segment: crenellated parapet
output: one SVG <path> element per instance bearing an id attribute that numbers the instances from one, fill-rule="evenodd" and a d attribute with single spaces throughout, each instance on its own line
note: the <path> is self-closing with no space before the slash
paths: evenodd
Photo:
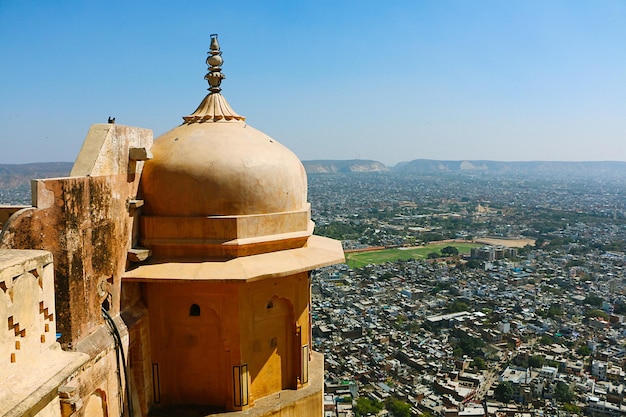
<path id="1" fill-rule="evenodd" d="M 36 250 L 0 250 L 0 380 L 11 382 L 0 391 L 0 416 L 29 415 L 38 411 L 39 401 L 43 398 L 54 398 L 48 403 L 52 410 L 59 410 L 58 386 L 65 382 L 89 357 L 85 354 L 62 351 L 56 339 L 55 295 L 54 284 L 54 266 L 51 252 Z M 45 386 L 47 382 L 48 386 L 33 392 L 33 387 Z"/>
<path id="2" fill-rule="evenodd" d="M 18 362 L 27 361 L 32 357 L 48 349 L 55 343 L 56 325 L 55 319 L 54 282 L 52 255 L 46 251 L 0 250 L 0 257 L 0 316 L 0 323 L 6 323 L 0 327 L 0 360 L 3 369 L 13 369 L 18 366 Z"/>

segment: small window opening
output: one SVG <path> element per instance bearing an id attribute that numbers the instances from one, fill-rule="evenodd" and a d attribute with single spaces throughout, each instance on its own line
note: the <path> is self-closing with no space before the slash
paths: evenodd
<path id="1" fill-rule="evenodd" d="M 270 309 L 274 307 L 273 301 L 271 300 L 267 303 L 266 308 L 269 309 Z"/>
<path id="2" fill-rule="evenodd" d="M 201 310 L 199 305 L 197 304 L 192 304 L 189 311 L 189 315 L 192 316 L 200 316 L 201 314 Z"/>

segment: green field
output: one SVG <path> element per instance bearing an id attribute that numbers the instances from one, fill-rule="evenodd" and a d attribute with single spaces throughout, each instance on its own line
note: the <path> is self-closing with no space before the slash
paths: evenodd
<path id="1" fill-rule="evenodd" d="M 398 248 L 380 250 L 367 252 L 349 253 L 346 254 L 346 263 L 351 267 L 362 267 L 371 264 L 378 264 L 391 261 L 413 259 L 426 259 L 429 253 L 434 252 L 441 254 L 441 249 L 448 246 L 453 246 L 457 248 L 460 254 L 469 253 L 471 248 L 484 246 L 480 244 L 451 242 L 443 243 L 431 243 L 426 246 L 407 248 L 402 249 Z"/>

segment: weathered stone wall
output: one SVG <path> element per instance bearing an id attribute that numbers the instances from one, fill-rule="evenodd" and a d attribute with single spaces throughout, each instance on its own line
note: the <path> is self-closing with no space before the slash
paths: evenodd
<path id="1" fill-rule="evenodd" d="M 20 210 L 29 207 L 27 206 L 16 206 L 0 205 L 0 231 L 2 228 L 4 223 L 6 223 L 10 217 Z"/>
<path id="2" fill-rule="evenodd" d="M 141 302 L 133 303 L 133 307 L 125 308 L 122 314 L 123 319 L 128 329 L 130 342 L 128 350 L 129 354 L 130 371 L 132 378 L 132 387 L 134 399 L 141 410 L 141 415 L 147 415 L 150 407 L 154 402 L 153 367 L 151 351 L 150 332 L 150 324 L 148 311 Z M 125 296 L 128 289 L 133 287 L 137 287 L 139 284 L 128 283 L 124 283 L 124 290 Z"/>
<path id="3" fill-rule="evenodd" d="M 34 181 L 38 207 L 24 212 L 5 226 L 0 244 L 1 248 L 46 249 L 53 253 L 55 264 L 58 330 L 62 335 L 60 340 L 65 347 L 74 344 L 91 333 L 103 323 L 101 304 L 107 300 L 112 315 L 119 313 L 119 298 L 121 276 L 124 270 L 127 251 L 129 247 L 132 220 L 126 206 L 131 193 L 125 176 L 111 177 L 82 177 Z"/>
<path id="4" fill-rule="evenodd" d="M 52 369 L 50 364 L 62 364 L 61 355 L 76 355 L 82 361 L 79 365 L 64 367 L 69 374 L 48 379 L 42 374 L 36 383 L 25 381 L 22 385 L 26 387 L 23 398 L 32 399 L 42 395 L 58 395 L 59 415 L 49 405 L 40 410 L 46 415 L 77 416 L 120 416 L 127 403 L 125 376 L 128 366 L 121 357 L 121 349 L 128 353 L 129 336 L 120 314 L 121 278 L 128 262 L 127 257 L 133 241 L 134 219 L 138 207 L 137 194 L 143 162 L 148 157 L 153 135 L 150 130 L 116 125 L 95 125 L 89 132 L 72 172 L 73 177 L 33 181 L 33 207 L 16 212 L 4 225 L 0 237 L 0 249 L 11 249 L 7 253 L 17 253 L 16 249 L 42 249 L 51 252 L 54 260 L 54 289 L 50 299 L 35 305 L 36 309 L 28 307 L 18 330 L 14 325 L 11 330 L 21 338 L 22 323 L 36 325 L 38 314 L 50 322 L 53 318 L 63 347 L 78 353 L 49 349 L 40 355 L 40 360 L 31 364 L 36 377 L 40 369 Z M 27 268 L 21 283 L 14 285 L 16 291 L 29 294 L 37 291 L 37 279 L 47 275 L 52 283 L 52 263 L 48 269 Z M 121 343 L 116 342 L 102 315 L 102 305 L 109 312 L 121 337 Z M 20 411 L 10 415 L 35 415 L 41 404 L 34 404 L 29 411 L 28 405 L 20 405 Z M 45 336 L 37 340 L 54 341 L 54 336 L 48 338 L 43 321 L 41 325 Z M 18 398 L 14 392 L 8 392 L 9 399 Z M 3 346 L 0 353 L 12 354 Z M 29 341 L 24 347 L 34 348 Z M 18 377 L 14 374 L 11 387 Z"/>
<path id="5" fill-rule="evenodd" d="M 52 255 L 48 252 L 36 250 L 0 250 L 0 417 L 29 415 L 36 416 L 60 416 L 60 411 L 57 387 L 87 361 L 87 355 L 61 351 L 55 337 L 56 325 Z"/>
<path id="6" fill-rule="evenodd" d="M 101 306 L 104 302 L 112 316 L 119 315 L 121 278 L 126 266 L 127 253 L 130 248 L 135 210 L 131 206 L 131 201 L 136 199 L 141 168 L 143 163 L 128 159 L 131 148 L 148 148 L 153 140 L 150 130 L 111 125 L 95 125 L 88 136 L 72 171 L 86 176 L 33 181 L 34 208 L 22 210 L 5 225 L 0 236 L 0 248 L 11 249 L 44 249 L 52 252 L 55 262 L 57 313 L 61 344 L 69 347 L 96 330 L 103 323 Z M 106 164 L 102 154 L 115 161 Z M 113 150 L 119 155 L 112 157 Z"/>

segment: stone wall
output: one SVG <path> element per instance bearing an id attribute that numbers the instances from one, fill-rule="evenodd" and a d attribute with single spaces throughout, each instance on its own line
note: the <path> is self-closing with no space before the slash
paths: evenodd
<path id="1" fill-rule="evenodd" d="M 21 416 L 25 415 L 93 417 L 118 416 L 131 407 L 126 380 L 128 353 L 129 335 L 120 315 L 121 278 L 129 262 L 128 258 L 134 241 L 135 217 L 141 204 L 137 196 L 142 167 L 152 144 L 151 130 L 117 125 L 94 125 L 88 134 L 70 177 L 33 181 L 33 206 L 16 212 L 4 223 L 0 237 L 0 252 L 13 259 L 27 249 L 37 249 L 41 261 L 27 261 L 20 267 L 7 267 L 0 285 L 4 297 L 0 304 L 0 343 L 0 416 Z M 104 319 L 102 308 L 113 318 L 109 321 Z"/>
<path id="2" fill-rule="evenodd" d="M 57 316 L 57 325 L 62 346 L 70 348 L 103 325 L 101 306 L 104 305 L 113 317 L 119 314 L 121 284 L 121 277 L 126 267 L 128 250 L 131 248 L 138 186 L 143 162 L 131 159 L 132 150 L 149 149 L 152 142 L 152 134 L 149 130 L 116 125 L 94 125 L 88 135 L 72 172 L 74 177 L 38 180 L 33 181 L 33 208 L 21 210 L 5 224 L 0 237 L 0 249 L 40 249 L 52 252 L 55 262 Z"/>
<path id="3" fill-rule="evenodd" d="M 88 359 L 86 354 L 63 352 L 56 340 L 56 326 L 53 265 L 51 252 L 37 250 L 0 250 L 0 416 L 61 416 L 57 389 Z"/>

